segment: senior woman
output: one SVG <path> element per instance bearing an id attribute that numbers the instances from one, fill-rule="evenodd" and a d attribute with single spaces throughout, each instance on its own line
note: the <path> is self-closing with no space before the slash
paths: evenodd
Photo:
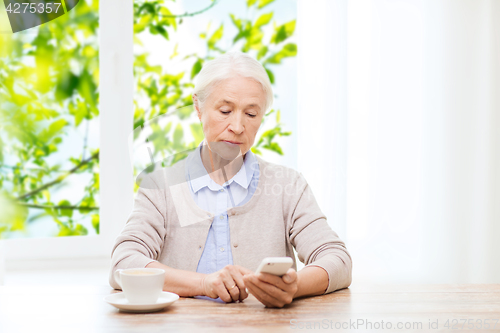
<path id="1" fill-rule="evenodd" d="M 203 128 L 205 139 L 186 159 L 179 162 L 163 175 L 168 178 L 182 178 L 183 182 L 174 186 L 163 185 L 170 180 L 160 177 L 151 182 L 158 188 L 139 188 L 133 210 L 113 249 L 110 285 L 119 290 L 113 272 L 119 268 L 153 267 L 165 269 L 164 289 L 182 296 L 203 296 L 228 302 L 242 301 L 251 293 L 267 307 L 282 307 L 299 297 L 325 294 L 349 286 L 351 282 L 352 262 L 344 244 L 329 226 L 302 174 L 292 169 L 265 161 L 250 151 L 263 117 L 272 104 L 273 95 L 269 78 L 263 66 L 250 56 L 239 52 L 230 52 L 206 63 L 198 75 L 193 94 L 194 106 Z M 294 264 L 283 277 L 254 272 L 264 257 L 292 257 Z M 294 247 L 305 267 L 296 273 Z"/>

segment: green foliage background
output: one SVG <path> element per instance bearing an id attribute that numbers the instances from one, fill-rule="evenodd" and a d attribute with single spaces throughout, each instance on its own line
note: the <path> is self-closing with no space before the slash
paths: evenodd
<path id="1" fill-rule="evenodd" d="M 97 31 L 98 27 L 98 0 L 81 1 L 76 8 L 60 18 L 34 29 L 32 34 L 0 34 L 0 211 L 0 238 L 8 238 L 13 232 L 27 230 L 28 224 L 48 215 L 59 226 L 57 236 L 86 235 L 88 231 L 83 221 L 91 221 L 92 228 L 99 234 L 98 194 L 99 190 L 99 150 L 87 146 L 85 137 L 82 153 L 69 157 L 65 163 L 50 163 L 51 158 L 57 154 L 68 132 L 93 121 L 98 115 L 98 84 L 99 80 Z M 290 41 L 295 31 L 295 19 L 288 22 L 275 22 L 274 13 L 266 7 L 275 0 L 237 0 L 246 2 L 247 16 L 239 17 L 230 13 L 231 21 L 237 32 L 235 36 L 226 34 L 223 23 L 215 22 L 199 34 L 207 48 L 195 54 L 179 54 L 177 46 L 169 57 L 181 59 L 191 70 L 177 72 L 149 62 L 149 54 L 143 51 L 135 54 L 134 73 L 136 88 L 134 122 L 135 128 L 156 117 L 191 104 L 192 82 L 205 62 L 227 51 L 237 49 L 252 55 L 263 64 L 273 84 L 277 84 L 273 69 L 289 57 L 296 57 L 297 45 Z M 134 42 L 139 50 L 145 35 L 156 35 L 159 43 L 172 43 L 179 26 L 220 5 L 220 1 L 207 0 L 204 8 L 192 13 L 171 13 L 168 0 L 143 1 L 135 0 L 134 5 Z M 258 155 L 264 150 L 284 154 L 276 138 L 292 134 L 283 130 L 279 110 L 271 110 L 263 119 L 269 129 L 263 132 L 252 149 Z M 158 140 L 158 132 L 162 138 L 183 136 L 183 128 L 167 126 L 155 129 L 157 139 L 153 141 L 155 155 L 161 152 L 193 148 L 201 140 L 199 124 L 192 124 L 193 142 L 166 140 Z M 50 195 L 68 187 L 68 180 L 76 174 L 88 174 L 91 180 L 83 189 L 70 188 L 71 191 L 81 191 L 81 199 L 75 202 L 64 200 L 53 202 Z M 229 48 L 223 49 L 220 45 L 222 40 L 230 40 Z M 179 113 L 179 117 L 189 117 L 188 113 Z M 272 25 L 272 30 L 263 28 Z M 264 30 L 273 32 L 265 35 Z"/>
<path id="2" fill-rule="evenodd" d="M 98 116 L 98 43 L 97 39 L 98 19 L 98 1 L 81 1 L 78 6 L 67 14 L 37 28 L 30 29 L 24 33 L 10 34 L 0 34 L 0 209 L 0 237 L 6 238 L 27 230 L 28 224 L 48 216 L 58 225 L 58 236 L 85 235 L 89 232 L 82 222 L 90 218 L 97 233 L 99 229 L 99 216 L 96 201 L 99 190 L 99 176 L 98 149 L 86 146 L 87 137 L 80 147 L 73 149 L 81 153 L 66 157 L 66 161 L 57 163 L 52 161 L 60 159 L 60 149 L 70 133 L 80 126 L 85 126 Z M 53 197 L 54 191 L 81 191 L 80 200 L 73 202 L 65 199 L 54 202 Z M 67 188 L 68 182 L 78 174 L 88 174 L 91 180 L 84 188 Z"/>

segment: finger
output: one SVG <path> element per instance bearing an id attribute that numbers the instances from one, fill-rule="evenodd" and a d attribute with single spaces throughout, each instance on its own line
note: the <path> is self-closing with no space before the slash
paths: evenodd
<path id="1" fill-rule="evenodd" d="M 248 293 L 246 291 L 245 282 L 244 284 L 243 276 L 240 272 L 240 271 L 236 269 L 231 271 L 232 277 L 236 284 L 239 290 L 239 300 L 241 301 L 247 298 L 248 297 Z"/>
<path id="2" fill-rule="evenodd" d="M 249 293 L 250 293 L 260 302 L 267 307 L 272 307 L 272 304 L 268 302 L 264 299 L 262 295 L 263 293 L 256 288 L 254 284 L 248 281 L 247 280 L 246 285 Z"/>
<path id="3" fill-rule="evenodd" d="M 288 284 L 293 283 L 297 278 L 297 272 L 292 268 L 291 267 L 283 277 L 282 276 L 283 282 L 284 282 Z"/>
<path id="4" fill-rule="evenodd" d="M 256 276 L 260 281 L 273 285 L 278 288 L 282 290 L 287 290 L 287 285 L 286 285 L 281 277 L 267 273 L 260 273 L 256 274 Z"/>
<path id="5" fill-rule="evenodd" d="M 265 300 L 269 306 L 276 307 L 282 307 L 285 303 L 284 299 L 287 299 L 287 294 L 274 286 L 265 282 L 261 281 L 254 274 L 253 276 L 249 276 L 247 284 L 251 284 L 254 291 L 258 293 L 261 299 Z"/>
<path id="6" fill-rule="evenodd" d="M 222 300 L 227 303 L 232 301 L 232 297 L 231 297 L 223 280 L 222 279 L 217 281 L 219 282 L 215 284 L 217 294 L 221 299 Z"/>
<path id="7" fill-rule="evenodd" d="M 240 290 L 237 286 L 237 284 L 234 280 L 232 276 L 231 268 L 226 266 L 224 272 L 222 272 L 221 277 L 226 289 L 232 299 L 228 302 L 232 301 L 236 301 L 239 299 L 240 295 Z"/>
<path id="8" fill-rule="evenodd" d="M 276 298 L 268 293 L 257 285 L 254 281 L 251 280 L 247 282 L 247 287 L 252 294 L 262 303 L 266 306 L 269 307 L 283 307 L 285 303 L 281 300 Z M 258 281 L 259 280 L 255 278 L 254 280 Z M 260 282 L 261 284 L 264 282 Z"/>
<path id="9" fill-rule="evenodd" d="M 288 298 L 287 296 L 287 292 L 279 288 L 274 285 L 260 280 L 256 275 L 250 277 L 250 280 L 254 285 L 262 290 L 274 298 L 280 300 L 280 301 L 284 301 Z"/>

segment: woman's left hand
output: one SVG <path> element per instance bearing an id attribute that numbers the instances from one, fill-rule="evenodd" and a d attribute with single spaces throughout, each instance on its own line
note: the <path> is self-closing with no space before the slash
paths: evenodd
<path id="1" fill-rule="evenodd" d="M 251 294 L 252 294 L 262 303 L 267 307 L 277 307 L 282 308 L 283 306 L 292 302 L 298 288 L 297 279 L 297 273 L 294 269 L 290 268 L 285 275 L 281 277 L 266 273 L 249 274 L 243 275 L 245 286 Z"/>

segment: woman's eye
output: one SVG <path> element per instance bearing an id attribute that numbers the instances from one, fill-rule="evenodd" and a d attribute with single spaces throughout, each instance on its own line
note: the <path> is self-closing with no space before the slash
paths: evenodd
<path id="1" fill-rule="evenodd" d="M 228 114 L 232 111 L 225 111 L 221 110 L 221 113 L 226 114 Z"/>
<path id="2" fill-rule="evenodd" d="M 248 114 L 248 116 L 252 117 L 252 118 L 256 117 L 256 114 Z"/>

